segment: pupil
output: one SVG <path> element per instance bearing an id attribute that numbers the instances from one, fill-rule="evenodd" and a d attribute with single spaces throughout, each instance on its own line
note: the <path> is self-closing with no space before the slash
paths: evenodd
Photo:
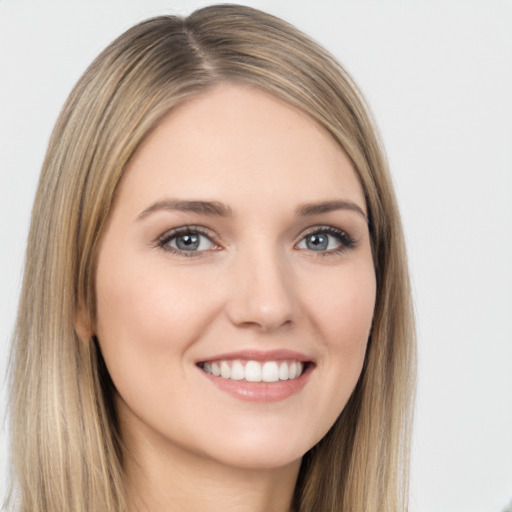
<path id="1" fill-rule="evenodd" d="M 323 235 L 310 235 L 307 239 L 306 243 L 308 248 L 314 250 L 326 250 L 328 245 L 328 240 L 327 236 Z"/>
<path id="2" fill-rule="evenodd" d="M 194 250 L 198 248 L 199 244 L 199 235 L 187 234 L 189 235 L 183 235 L 179 236 L 176 240 L 176 244 L 179 249 L 186 250 Z"/>

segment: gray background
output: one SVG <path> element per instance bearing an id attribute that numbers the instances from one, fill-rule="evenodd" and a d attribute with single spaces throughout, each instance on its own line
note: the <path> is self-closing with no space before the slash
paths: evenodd
<path id="1" fill-rule="evenodd" d="M 398 193 L 409 249 L 419 331 L 419 387 L 413 451 L 411 512 L 499 512 L 512 497 L 512 19 L 512 1 L 433 0 L 419 1 L 320 0 L 312 1 L 258 0 L 243 2 L 283 17 L 325 44 L 346 66 L 366 93 L 382 131 Z M 14 322 L 29 215 L 38 174 L 50 132 L 67 94 L 90 61 L 115 37 L 139 20 L 162 13 L 187 13 L 196 7 L 214 3 L 206 1 L 79 0 L 51 1 L 0 0 L 0 267 L 0 373 L 5 374 L 10 333 Z M 4 493 L 7 474 L 7 435 L 5 427 L 0 431 L 0 497 Z M 5 413 L 6 391 L 1 380 L 0 415 Z"/>

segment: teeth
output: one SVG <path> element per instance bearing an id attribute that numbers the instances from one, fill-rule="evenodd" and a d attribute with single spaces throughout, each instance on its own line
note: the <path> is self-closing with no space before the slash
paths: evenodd
<path id="1" fill-rule="evenodd" d="M 211 373 L 215 376 L 220 376 L 221 372 L 218 363 L 215 362 L 211 364 Z M 209 372 L 205 369 L 206 372 L 209 373 Z"/>
<path id="2" fill-rule="evenodd" d="M 262 372 L 262 380 L 265 382 L 275 382 L 279 380 L 279 375 L 278 366 L 276 362 L 267 362 L 263 365 Z"/>
<path id="3" fill-rule="evenodd" d="M 226 361 L 222 361 L 220 367 L 220 375 L 222 378 L 229 379 L 231 376 L 231 370 L 227 362 Z"/>
<path id="4" fill-rule="evenodd" d="M 220 360 L 222 361 L 209 362 L 203 363 L 202 368 L 206 373 L 226 379 L 237 380 L 237 381 L 244 380 L 248 382 L 265 382 L 269 383 L 295 379 L 299 377 L 303 372 L 304 367 L 303 363 L 296 361 L 268 361 L 263 363 L 251 360 L 244 362 L 237 360 L 233 361 L 229 360 Z"/>
<path id="5" fill-rule="evenodd" d="M 261 364 L 255 361 L 247 361 L 245 368 L 245 379 L 249 382 L 261 382 L 262 378 L 262 368 Z"/>
<path id="6" fill-rule="evenodd" d="M 294 362 L 292 362 L 289 367 L 289 379 L 293 379 L 296 377 L 297 373 L 297 364 Z"/>
<path id="7" fill-rule="evenodd" d="M 231 369 L 231 377 L 229 377 L 233 380 L 243 380 L 245 376 L 244 369 L 243 365 L 238 361 L 235 361 L 232 366 Z"/>
<path id="8" fill-rule="evenodd" d="M 282 380 L 288 380 L 289 376 L 289 368 L 287 363 L 285 362 L 284 362 L 280 364 L 279 369 L 279 379 Z"/>

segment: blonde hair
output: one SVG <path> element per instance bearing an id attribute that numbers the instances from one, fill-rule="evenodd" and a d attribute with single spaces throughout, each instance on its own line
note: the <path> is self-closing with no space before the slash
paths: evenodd
<path id="1" fill-rule="evenodd" d="M 12 468 L 16 509 L 24 512 L 99 511 L 125 511 L 121 443 L 113 400 L 113 388 L 95 340 L 81 340 L 74 330 L 74 319 L 79 309 L 94 326 L 95 306 L 95 260 L 99 240 L 126 164 L 146 136 L 173 107 L 220 82 L 239 82 L 263 89 L 308 114 L 326 129 L 352 159 L 366 196 L 377 281 L 377 296 L 373 324 L 362 375 L 345 409 L 325 437 L 304 456 L 294 497 L 294 509 L 298 512 L 395 512 L 407 509 L 409 436 L 415 375 L 415 343 L 408 275 L 401 224 L 383 151 L 364 100 L 348 74 L 327 51 L 292 26 L 272 16 L 248 7 L 224 5 L 203 8 L 186 17 L 162 16 L 142 22 L 119 37 L 92 63 L 75 87 L 62 110 L 50 140 L 33 209 L 23 286 L 13 344 L 11 387 Z"/>

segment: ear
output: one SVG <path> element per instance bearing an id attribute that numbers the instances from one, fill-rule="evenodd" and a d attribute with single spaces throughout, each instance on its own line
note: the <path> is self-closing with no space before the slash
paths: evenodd
<path id="1" fill-rule="evenodd" d="M 88 311 L 82 300 L 77 307 L 75 311 L 74 320 L 74 325 L 75 331 L 79 338 L 83 341 L 89 341 L 93 337 L 94 333 L 92 326 L 91 320 L 89 316 Z"/>

